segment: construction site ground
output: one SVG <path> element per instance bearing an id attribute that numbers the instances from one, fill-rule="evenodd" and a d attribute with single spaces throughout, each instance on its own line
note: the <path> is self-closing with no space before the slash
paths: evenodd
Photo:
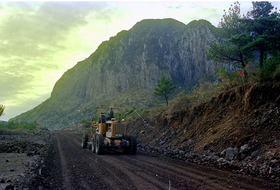
<path id="1" fill-rule="evenodd" d="M 81 139 L 82 135 L 80 133 L 62 132 L 56 132 L 52 134 L 52 141 L 45 162 L 46 167 L 42 168 L 41 173 L 33 183 L 33 187 L 29 187 L 29 189 L 41 187 L 41 189 L 65 189 L 69 190 L 84 189 L 96 189 L 100 190 L 111 189 L 164 189 L 211 189 L 215 190 L 222 189 L 255 189 L 279 189 L 278 184 L 271 181 L 245 175 L 232 173 L 232 172 L 220 170 L 215 168 L 186 162 L 163 156 L 159 156 L 138 151 L 137 155 L 126 155 L 119 151 L 109 151 L 102 155 L 96 155 L 90 150 L 81 148 Z"/>

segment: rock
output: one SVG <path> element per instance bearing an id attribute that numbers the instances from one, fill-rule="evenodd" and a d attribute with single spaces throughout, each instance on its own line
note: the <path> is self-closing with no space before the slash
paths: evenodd
<path id="1" fill-rule="evenodd" d="M 207 151 L 207 154 L 209 154 L 215 151 L 211 148 Z"/>
<path id="2" fill-rule="evenodd" d="M 40 161 L 40 156 L 38 155 L 34 155 L 33 157 L 35 161 Z"/>
<path id="3" fill-rule="evenodd" d="M 188 147 L 186 142 L 185 142 L 181 145 L 181 149 L 186 152 L 190 152 L 191 150 L 189 147 L 189 145 Z"/>
<path id="4" fill-rule="evenodd" d="M 273 173 L 272 172 L 272 167 L 269 167 L 269 174 Z"/>
<path id="5" fill-rule="evenodd" d="M 207 150 L 211 147 L 207 144 L 205 144 L 203 148 L 205 150 Z"/>
<path id="6" fill-rule="evenodd" d="M 224 158 L 220 158 L 216 161 L 219 163 L 224 162 Z"/>
<path id="7" fill-rule="evenodd" d="M 14 186 L 10 184 L 11 185 L 6 186 L 5 190 L 14 190 Z"/>
<path id="8" fill-rule="evenodd" d="M 247 153 L 249 150 L 249 145 L 247 144 L 244 145 L 240 147 L 240 152 L 243 153 Z"/>
<path id="9" fill-rule="evenodd" d="M 229 147 L 231 148 L 226 149 L 226 154 L 225 159 L 230 160 L 234 159 L 235 157 L 236 159 L 236 155 L 238 154 L 238 149 L 237 148 L 233 148 Z"/>
<path id="10" fill-rule="evenodd" d="M 181 150 L 180 150 L 179 153 L 181 155 L 182 155 L 186 152 Z"/>
<path id="11" fill-rule="evenodd" d="M 253 158 L 257 156 L 258 155 L 258 151 L 254 151 L 253 153 L 252 151 L 251 157 Z"/>
<path id="12" fill-rule="evenodd" d="M 262 161 L 263 159 L 263 157 L 259 156 L 256 158 L 256 161 Z"/>
<path id="13" fill-rule="evenodd" d="M 221 157 L 225 157 L 226 155 L 226 151 L 228 150 L 224 149 L 220 154 Z"/>
<path id="14" fill-rule="evenodd" d="M 26 154 L 27 152 L 27 156 L 33 156 L 35 153 L 35 151 L 27 151 Z"/>

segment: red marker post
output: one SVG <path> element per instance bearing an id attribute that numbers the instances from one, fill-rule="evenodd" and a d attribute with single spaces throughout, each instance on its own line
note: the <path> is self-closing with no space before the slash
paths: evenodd
<path id="1" fill-rule="evenodd" d="M 241 69 L 238 73 L 238 75 L 242 75 L 242 71 Z"/>

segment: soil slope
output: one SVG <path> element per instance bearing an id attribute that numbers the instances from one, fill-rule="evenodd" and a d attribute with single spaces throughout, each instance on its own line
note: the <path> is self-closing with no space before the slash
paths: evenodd
<path id="1" fill-rule="evenodd" d="M 220 158 L 224 158 L 229 162 L 237 162 L 234 164 L 227 164 L 233 166 L 239 166 L 240 163 L 244 162 L 248 165 L 255 165 L 258 169 L 253 168 L 249 173 L 259 175 L 259 176 L 279 180 L 280 144 L 280 119 L 279 117 L 280 109 L 279 105 L 280 101 L 280 88 L 279 84 L 275 85 L 245 85 L 228 90 L 213 98 L 208 102 L 202 104 L 191 109 L 183 109 L 177 113 L 168 114 L 164 111 L 154 118 L 154 122 L 144 118 L 132 123 L 128 126 L 129 131 L 137 136 L 138 141 L 145 151 L 146 150 L 162 154 L 166 154 L 171 151 L 176 153 L 180 152 L 186 160 L 189 157 L 184 153 L 191 152 L 198 152 L 203 156 L 208 156 L 211 152 L 211 156 L 217 161 Z M 230 154 L 232 154 L 231 158 L 226 158 Z M 261 167 L 265 168 L 263 173 Z M 170 155 L 174 157 L 174 153 Z"/>

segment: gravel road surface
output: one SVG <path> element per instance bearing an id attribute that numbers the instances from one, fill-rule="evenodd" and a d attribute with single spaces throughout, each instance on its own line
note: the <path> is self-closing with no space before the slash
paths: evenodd
<path id="1" fill-rule="evenodd" d="M 194 164 L 162 156 L 157 156 L 138 151 L 136 155 L 126 155 L 117 151 L 109 151 L 104 155 L 97 155 L 90 150 L 81 148 L 81 143 L 82 135 L 68 132 L 57 132 L 52 134 L 54 138 L 45 163 L 46 167 L 42 168 L 41 176 L 34 185 L 52 189 L 63 189 L 68 190 L 87 189 L 91 190 L 94 189 L 101 190 L 136 189 L 151 190 L 162 189 L 166 190 L 187 189 L 210 189 L 214 190 L 239 189 L 253 190 L 260 189 L 279 189 L 278 185 L 265 180 L 249 176 L 245 176 L 241 174 L 234 174 L 230 172 L 219 170 L 214 168 Z"/>

